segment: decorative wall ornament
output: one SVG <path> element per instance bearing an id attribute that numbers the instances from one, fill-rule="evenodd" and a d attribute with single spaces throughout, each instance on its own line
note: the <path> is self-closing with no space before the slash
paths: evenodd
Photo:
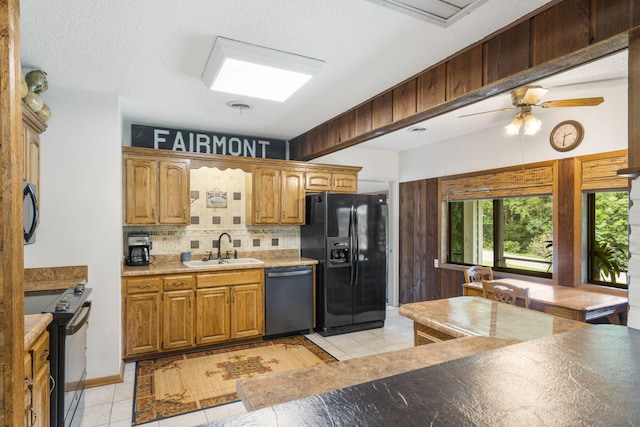
<path id="1" fill-rule="evenodd" d="M 207 208 L 227 208 L 227 192 L 223 192 L 217 188 L 212 191 L 206 191 L 206 204 Z"/>

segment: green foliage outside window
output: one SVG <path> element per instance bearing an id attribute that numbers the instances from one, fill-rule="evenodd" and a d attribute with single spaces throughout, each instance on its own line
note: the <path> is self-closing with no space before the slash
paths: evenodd
<path id="1" fill-rule="evenodd" d="M 591 282 L 601 282 L 626 287 L 626 273 L 628 269 L 628 208 L 629 200 L 627 191 L 620 192 L 602 192 L 590 194 L 588 202 L 593 213 L 590 217 L 591 239 L 591 257 L 590 261 L 591 271 Z"/>
<path id="2" fill-rule="evenodd" d="M 524 272 L 535 272 L 546 275 L 550 270 L 550 248 L 546 242 L 552 238 L 552 196 L 536 196 L 534 197 L 525 197 L 454 202 L 449 203 L 450 227 L 450 258 L 452 262 L 471 264 L 481 264 L 500 269 Z M 481 234 L 481 239 L 475 236 L 476 231 Z M 467 209 L 465 214 L 465 204 Z"/>

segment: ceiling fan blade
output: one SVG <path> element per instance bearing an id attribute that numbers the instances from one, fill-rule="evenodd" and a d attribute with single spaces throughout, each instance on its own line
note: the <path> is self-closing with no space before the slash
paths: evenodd
<path id="1" fill-rule="evenodd" d="M 600 104 L 605 101 L 603 97 L 595 97 L 591 98 L 583 98 L 560 100 L 542 102 L 539 106 L 543 108 L 549 108 L 572 107 L 591 106 L 595 106 Z"/>
<path id="2" fill-rule="evenodd" d="M 460 118 L 478 115 L 490 113 L 494 113 L 499 112 L 508 111 L 516 109 L 518 107 L 506 107 L 508 108 L 504 108 L 495 110 L 491 110 L 475 113 L 468 114 L 459 116 L 457 117 Z"/>
<path id="3" fill-rule="evenodd" d="M 526 91 L 520 100 L 519 99 L 518 105 L 523 104 L 532 105 L 537 103 L 543 95 L 544 96 L 549 90 L 544 88 L 538 87 L 527 87 Z"/>

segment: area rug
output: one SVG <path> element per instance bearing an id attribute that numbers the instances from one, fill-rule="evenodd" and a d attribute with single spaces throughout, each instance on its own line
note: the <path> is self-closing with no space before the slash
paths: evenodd
<path id="1" fill-rule="evenodd" d="M 274 372 L 280 372 L 333 362 L 337 360 L 303 336 L 296 336 L 218 349 L 165 357 L 137 362 L 133 411 L 133 426 L 220 405 L 240 400 L 236 392 L 236 379 L 250 378 Z"/>

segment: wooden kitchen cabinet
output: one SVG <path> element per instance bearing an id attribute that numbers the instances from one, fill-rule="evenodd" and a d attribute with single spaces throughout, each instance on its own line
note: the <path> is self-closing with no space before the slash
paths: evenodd
<path id="1" fill-rule="evenodd" d="M 305 200 L 304 171 L 293 169 L 259 168 L 255 168 L 253 173 L 252 208 L 251 224 L 283 224 L 294 225 L 304 224 L 305 218 Z"/>
<path id="2" fill-rule="evenodd" d="M 231 288 L 231 339 L 241 339 L 259 336 L 263 335 L 264 323 L 264 310 L 263 285 L 260 283 L 253 283 L 244 285 L 236 285 Z"/>
<path id="3" fill-rule="evenodd" d="M 47 126 L 39 117 L 23 103 L 22 139 L 23 145 L 23 180 L 36 185 L 36 195 L 39 204 L 40 202 L 40 135 L 46 130 Z"/>
<path id="4" fill-rule="evenodd" d="M 48 358 L 49 354 L 49 331 L 44 331 L 30 348 L 25 357 L 25 416 L 26 426 L 31 427 L 48 427 L 50 424 L 50 363 Z"/>
<path id="5" fill-rule="evenodd" d="M 30 352 L 26 351 L 24 359 L 24 389 L 25 393 L 24 398 L 24 408 L 25 426 L 30 427 L 32 418 L 32 390 L 33 380 L 32 361 Z"/>
<path id="6" fill-rule="evenodd" d="M 194 292 L 194 280 L 192 275 L 182 275 L 178 276 L 168 276 L 163 278 L 163 290 L 162 331 L 163 337 L 162 344 L 162 348 L 166 350 L 190 347 L 194 345 L 194 317 L 195 313 Z"/>
<path id="7" fill-rule="evenodd" d="M 230 293 L 231 289 L 228 287 L 216 287 L 208 289 L 198 289 L 196 292 L 196 311 L 197 315 L 196 328 L 196 344 L 210 344 L 227 341 L 231 339 L 230 312 Z"/>
<path id="8" fill-rule="evenodd" d="M 357 173 L 334 172 L 328 171 L 308 171 L 305 175 L 305 189 L 308 191 L 329 191 L 333 193 L 357 193 Z"/>
<path id="9" fill-rule="evenodd" d="M 125 357 L 129 357 L 143 354 L 154 353 L 160 351 L 160 303 L 161 277 L 142 277 L 124 280 L 124 306 L 123 313 L 124 353 Z"/>
<path id="10" fill-rule="evenodd" d="M 197 323 L 196 344 L 202 344 L 213 343 L 259 337 L 264 335 L 264 269 L 259 269 L 238 270 L 197 274 Z"/>
<path id="11" fill-rule="evenodd" d="M 188 161 L 168 161 L 164 160 L 159 162 L 159 189 L 158 193 L 159 205 L 159 224 L 178 225 L 188 225 L 190 221 L 190 170 Z"/>
<path id="12" fill-rule="evenodd" d="M 190 274 L 153 275 L 123 278 L 123 336 L 125 360 L 137 359 L 176 350 L 246 339 L 259 338 L 264 335 L 264 269 L 228 270 Z"/>
<path id="13" fill-rule="evenodd" d="M 190 196 L 189 179 L 190 175 L 189 160 L 164 160 L 145 158 L 125 157 L 124 172 L 124 225 L 187 225 L 190 221 Z"/>

